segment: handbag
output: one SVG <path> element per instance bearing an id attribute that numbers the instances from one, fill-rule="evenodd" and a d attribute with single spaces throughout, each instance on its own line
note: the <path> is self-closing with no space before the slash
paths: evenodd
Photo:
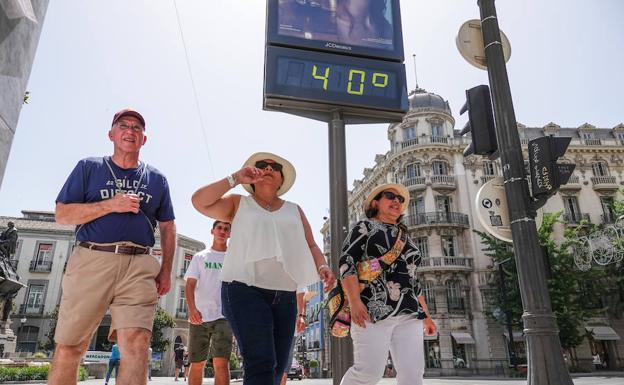
<path id="1" fill-rule="evenodd" d="M 328 293 L 325 305 L 329 315 L 329 326 L 331 335 L 338 338 L 343 338 L 349 335 L 351 323 L 351 317 L 348 299 L 339 279 L 336 284 Z M 370 282 L 376 279 L 381 275 L 383 268 L 380 261 L 387 265 L 391 265 L 398 257 L 404 248 L 407 238 L 405 228 L 400 224 L 397 239 L 391 249 L 381 257 L 361 262 L 357 264 L 358 279 L 361 281 Z M 360 293 L 366 285 L 360 281 Z"/>

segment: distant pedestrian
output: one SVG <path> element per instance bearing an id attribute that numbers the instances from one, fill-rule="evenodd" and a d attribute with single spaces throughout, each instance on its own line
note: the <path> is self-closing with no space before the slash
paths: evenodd
<path id="1" fill-rule="evenodd" d="M 149 347 L 148 350 L 148 380 L 151 380 L 151 373 L 152 369 L 151 367 L 152 361 L 152 357 L 153 351 L 151 347 Z"/>
<path id="2" fill-rule="evenodd" d="M 184 356 L 185 348 L 183 344 L 178 344 L 174 349 L 174 353 L 175 373 L 174 380 L 177 381 L 181 373 L 183 377 L 186 381 L 186 376 L 184 372 Z"/>
<path id="3" fill-rule="evenodd" d="M 105 381 L 105 385 L 108 385 L 111 375 L 113 370 L 115 370 L 115 377 L 118 377 L 119 372 L 120 356 L 120 355 L 117 344 L 113 344 L 111 352 L 111 355 L 109 359 L 108 368 Z"/>
<path id="4" fill-rule="evenodd" d="M 190 369 L 188 373 L 189 385 L 201 385 L 203 378 L 204 370 L 207 360 L 211 358 L 214 371 L 214 385 L 228 385 L 230 380 L 229 363 L 232 347 L 233 334 L 230 326 L 223 314 L 222 310 L 220 274 L 227 248 L 227 241 L 230 236 L 230 224 L 226 222 L 214 221 L 211 231 L 213 238 L 211 247 L 194 255 L 185 274 L 186 286 L 186 296 L 189 312 L 189 350 L 187 360 L 190 364 Z"/>

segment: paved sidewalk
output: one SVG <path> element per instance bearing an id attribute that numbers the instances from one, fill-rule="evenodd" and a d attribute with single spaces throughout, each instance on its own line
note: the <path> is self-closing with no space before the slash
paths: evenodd
<path id="1" fill-rule="evenodd" d="M 526 379 L 514 379 L 487 377 L 478 377 L 463 377 L 425 378 L 424 385 L 526 385 Z M 595 375 L 588 377 L 577 377 L 573 379 L 575 385 L 622 385 L 624 381 L 622 372 L 615 372 L 611 373 L 605 372 L 604 375 Z M 332 379 L 306 379 L 302 381 L 288 381 L 287 385 L 333 385 Z M 175 382 L 172 377 L 154 377 L 147 385 L 185 385 L 188 383 L 182 380 Z M 104 385 L 104 379 L 96 379 L 78 383 L 81 385 Z M 396 379 L 384 379 L 377 384 L 380 385 L 396 385 Z M 214 385 L 213 378 L 203 380 L 203 385 Z M 242 385 L 242 380 L 233 380 L 232 385 Z M 108 385 L 114 385 L 115 381 L 112 378 Z"/>

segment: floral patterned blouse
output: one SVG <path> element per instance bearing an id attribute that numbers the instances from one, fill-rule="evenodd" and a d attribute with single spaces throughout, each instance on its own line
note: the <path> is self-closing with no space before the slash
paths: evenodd
<path id="1" fill-rule="evenodd" d="M 360 295 L 363 302 L 367 308 L 372 322 L 376 322 L 391 316 L 396 316 L 406 314 L 415 314 L 418 319 L 425 319 L 426 315 L 417 298 L 421 293 L 422 289 L 416 273 L 421 260 L 420 252 L 412 240 L 407 236 L 406 244 L 398 258 L 390 266 L 380 261 L 383 271 L 379 277 L 370 282 L 359 280 L 360 284 L 364 284 L 364 288 Z M 359 222 L 353 227 L 345 240 L 340 259 L 340 278 L 357 275 L 357 266 L 359 262 L 380 257 L 390 250 L 395 245 L 400 227 L 396 224 L 387 224 L 375 219 L 368 219 Z"/>

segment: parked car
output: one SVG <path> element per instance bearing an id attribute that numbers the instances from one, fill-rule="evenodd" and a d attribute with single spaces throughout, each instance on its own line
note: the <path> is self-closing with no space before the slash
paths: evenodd
<path id="1" fill-rule="evenodd" d="M 293 364 L 287 374 L 288 379 L 295 379 L 302 380 L 303 378 L 303 368 L 299 365 Z"/>

